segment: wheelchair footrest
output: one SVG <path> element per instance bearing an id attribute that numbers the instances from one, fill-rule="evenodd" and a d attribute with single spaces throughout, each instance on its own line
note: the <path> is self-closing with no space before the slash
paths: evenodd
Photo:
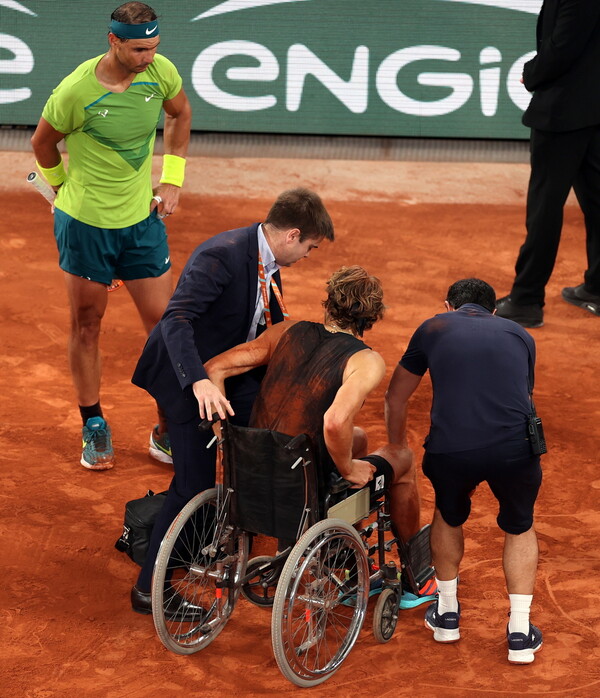
<path id="1" fill-rule="evenodd" d="M 386 552 L 390 552 L 393 548 L 394 546 L 398 544 L 398 539 L 395 537 L 393 538 L 385 541 L 384 546 L 384 548 Z"/>
<path id="2" fill-rule="evenodd" d="M 430 546 L 430 526 L 429 524 L 424 527 L 407 542 L 408 564 L 410 567 L 415 581 L 420 588 L 433 574 Z"/>

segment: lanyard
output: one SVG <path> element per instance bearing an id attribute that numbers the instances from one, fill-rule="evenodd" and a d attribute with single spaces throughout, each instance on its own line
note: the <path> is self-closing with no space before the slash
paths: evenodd
<path id="1" fill-rule="evenodd" d="M 265 322 L 267 326 L 271 326 L 272 322 L 268 296 L 266 278 L 264 265 L 259 251 L 258 258 L 258 274 L 263 302 Z M 280 291 L 273 277 L 271 276 L 270 285 L 273 292 L 284 317 L 285 318 L 289 317 Z"/>

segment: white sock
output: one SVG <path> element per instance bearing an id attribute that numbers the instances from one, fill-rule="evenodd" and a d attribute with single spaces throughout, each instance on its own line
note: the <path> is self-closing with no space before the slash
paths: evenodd
<path id="1" fill-rule="evenodd" d="M 441 615 L 448 612 L 458 612 L 457 588 L 458 578 L 444 581 L 436 578 L 439 593 L 438 600 L 438 613 Z"/>
<path id="2" fill-rule="evenodd" d="M 509 594 L 510 606 L 510 615 L 508 627 L 509 633 L 518 632 L 528 635 L 529 630 L 529 621 L 530 611 L 533 595 L 513 594 Z"/>

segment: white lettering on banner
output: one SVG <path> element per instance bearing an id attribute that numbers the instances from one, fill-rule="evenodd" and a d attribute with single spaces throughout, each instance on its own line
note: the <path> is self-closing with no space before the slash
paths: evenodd
<path id="1" fill-rule="evenodd" d="M 482 114 L 489 117 L 493 116 L 497 113 L 501 71 L 499 66 L 497 67 L 480 69 L 479 79 L 480 87 L 480 102 Z M 501 62 L 502 58 L 500 51 L 494 47 L 486 47 L 479 53 L 480 65 L 484 65 Z"/>
<path id="2" fill-rule="evenodd" d="M 415 61 L 436 59 L 446 61 L 457 61 L 461 59 L 460 51 L 446 47 L 423 45 L 401 49 L 388 56 L 380 65 L 376 75 L 376 84 L 379 95 L 384 102 L 394 110 L 415 116 L 428 117 L 445 115 L 462 107 L 471 96 L 473 88 L 473 79 L 466 73 L 443 73 L 425 72 L 418 75 L 417 82 L 422 85 L 448 87 L 452 88 L 452 93 L 442 99 L 423 102 L 407 96 L 398 88 L 398 73 L 404 67 Z"/>
<path id="3" fill-rule="evenodd" d="M 355 51 L 350 80 L 346 82 L 342 79 L 307 47 L 301 44 L 294 44 L 289 48 L 288 53 L 286 104 L 288 111 L 295 112 L 300 108 L 306 75 L 311 75 L 321 82 L 337 99 L 353 113 L 360 114 L 367 110 L 368 102 L 369 50 L 366 46 L 358 46 Z"/>
<path id="4" fill-rule="evenodd" d="M 12 53 L 15 58 L 7 59 L 0 59 L 0 74 L 8 74 L 17 75 L 28 74 L 33 70 L 34 64 L 34 57 L 32 52 L 27 44 L 19 38 L 6 34 L 0 32 L 0 52 L 5 49 Z M 25 100 L 30 98 L 32 93 L 30 88 L 25 87 L 20 88 L 8 89 L 0 89 L 0 104 L 9 104 Z"/>
<path id="5" fill-rule="evenodd" d="M 264 110 L 275 106 L 277 100 L 274 95 L 247 97 L 232 94 L 221 89 L 214 83 L 213 76 L 214 67 L 223 58 L 236 55 L 242 55 L 249 56 L 257 61 L 258 66 L 234 67 L 227 69 L 225 75 L 230 81 L 263 82 L 273 82 L 279 75 L 279 65 L 276 57 L 269 49 L 259 43 L 242 40 L 230 40 L 216 43 L 203 50 L 197 57 L 192 67 L 191 80 L 197 94 L 211 105 L 230 111 L 243 112 Z"/>
<path id="6" fill-rule="evenodd" d="M 281 72 L 277 56 L 262 44 L 243 40 L 231 40 L 216 43 L 204 49 L 197 57 L 192 67 L 192 84 L 198 95 L 209 104 L 230 112 L 247 112 L 264 110 L 276 106 L 279 100 L 275 94 L 245 96 L 235 95 L 235 82 L 269 83 L 276 80 Z M 375 74 L 375 84 L 378 95 L 385 104 L 395 111 L 418 117 L 435 117 L 449 114 L 461 108 L 471 97 L 475 88 L 475 79 L 467 72 L 419 72 L 415 81 L 421 86 L 449 88 L 451 93 L 440 99 L 421 100 L 410 97 L 401 90 L 399 85 L 402 69 L 417 61 L 432 60 L 455 63 L 463 59 L 461 52 L 454 48 L 432 45 L 420 45 L 401 49 L 392 53 L 381 62 Z M 353 114 L 364 114 L 368 108 L 370 64 L 369 48 L 360 45 L 355 49 L 349 81 L 345 81 L 304 44 L 293 44 L 287 51 L 287 71 L 285 91 L 285 105 L 289 112 L 299 111 L 306 89 L 306 76 L 313 76 Z M 497 113 L 501 85 L 502 65 L 491 65 L 502 62 L 502 54 L 497 48 L 489 46 L 480 50 L 478 82 L 481 113 L 488 118 Z M 517 59 L 508 71 L 506 81 L 508 95 L 517 108 L 526 110 L 531 96 L 520 82 L 523 66 L 536 52 L 531 52 Z M 224 75 L 231 84 L 227 89 L 215 85 L 214 72 L 219 60 L 234 56 L 250 57 L 257 65 L 229 67 Z"/>

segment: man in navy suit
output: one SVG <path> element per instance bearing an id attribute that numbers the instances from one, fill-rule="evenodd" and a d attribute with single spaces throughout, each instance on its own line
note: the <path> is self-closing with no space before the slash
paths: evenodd
<path id="1" fill-rule="evenodd" d="M 559 245 L 563 220 L 563 207 L 572 186 L 585 217 L 588 267 L 582 284 L 562 289 L 563 300 L 600 316 L 600 90 L 600 0 L 544 0 L 537 24 L 537 55 L 524 65 L 523 84 L 534 95 L 523 117 L 523 123 L 531 128 L 531 174 L 528 191 L 526 221 L 527 235 L 515 265 L 516 275 L 510 295 L 497 300 L 497 315 L 514 320 L 526 328 L 542 327 L 545 287 L 553 270 Z"/>
<path id="2" fill-rule="evenodd" d="M 199 432 L 199 421 L 217 412 L 223 419 L 228 413 L 233 423 L 247 425 L 262 373 L 254 371 L 232 379 L 226 386 L 230 401 L 208 377 L 203 364 L 214 356 L 240 343 L 254 339 L 266 326 L 283 320 L 286 313 L 281 294 L 280 266 L 289 266 L 306 256 L 325 239 L 333 242 L 334 231 L 331 219 L 318 194 L 300 187 L 282 193 L 273 205 L 264 223 L 221 233 L 200 245 L 192 254 L 184 268 L 175 291 L 162 318 L 149 337 L 132 378 L 133 383 L 147 390 L 157 401 L 166 416 L 175 473 L 162 509 L 155 523 L 146 560 L 131 594 L 132 609 L 140 613 L 151 613 L 150 587 L 154 561 L 163 537 L 174 518 L 188 501 L 199 492 L 214 486 L 216 447 L 206 449 L 213 432 Z M 183 600 L 173 599 L 173 607 L 181 611 Z"/>

